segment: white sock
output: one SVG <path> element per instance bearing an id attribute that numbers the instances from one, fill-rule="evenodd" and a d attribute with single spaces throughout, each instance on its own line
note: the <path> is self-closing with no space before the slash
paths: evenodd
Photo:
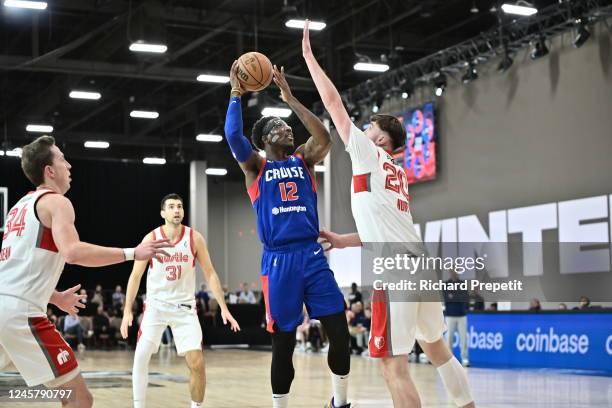
<path id="1" fill-rule="evenodd" d="M 197 402 L 193 401 L 191 401 L 191 408 L 200 408 L 202 407 L 202 403 Z"/>
<path id="2" fill-rule="evenodd" d="M 457 406 L 462 407 L 474 401 L 471 394 L 466 371 L 455 357 L 452 357 L 451 359 L 437 368 L 447 391 L 451 399 Z"/>
<path id="3" fill-rule="evenodd" d="M 289 394 L 273 394 L 272 398 L 273 400 L 273 408 L 288 408 L 289 396 Z"/>
<path id="4" fill-rule="evenodd" d="M 341 376 L 331 373 L 332 385 L 334 401 L 334 406 L 339 407 L 348 404 L 347 398 L 348 382 L 349 375 Z"/>

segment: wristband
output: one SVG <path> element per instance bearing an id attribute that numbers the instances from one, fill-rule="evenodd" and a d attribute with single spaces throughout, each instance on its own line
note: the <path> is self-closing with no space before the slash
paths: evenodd
<path id="1" fill-rule="evenodd" d="M 124 254 L 125 261 L 131 261 L 135 259 L 135 248 L 123 248 L 122 250 Z"/>

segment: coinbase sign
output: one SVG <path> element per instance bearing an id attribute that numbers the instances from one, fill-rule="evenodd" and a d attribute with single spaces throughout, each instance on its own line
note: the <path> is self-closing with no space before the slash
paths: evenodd
<path id="1" fill-rule="evenodd" d="M 472 366 L 491 367 L 527 367 L 573 369 L 604 371 L 612 374 L 612 313 L 568 313 L 564 314 L 498 313 L 490 314 L 468 314 L 468 329 L 467 334 L 470 362 Z M 458 339 L 454 338 L 455 354 L 459 355 Z"/>

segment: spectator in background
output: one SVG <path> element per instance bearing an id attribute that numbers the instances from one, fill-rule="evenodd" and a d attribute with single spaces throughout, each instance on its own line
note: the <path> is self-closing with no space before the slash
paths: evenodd
<path id="1" fill-rule="evenodd" d="M 354 281 L 351 285 L 351 291 L 348 296 L 349 303 L 349 307 L 351 307 L 354 303 L 359 302 L 363 302 L 361 292 L 359 292 L 357 284 Z"/>
<path id="2" fill-rule="evenodd" d="M 102 306 L 97 307 L 97 312 L 94 316 L 92 320 L 92 324 L 95 338 L 100 339 L 100 334 L 107 334 L 109 339 L 115 339 L 115 328 L 111 326 L 109 317 L 104 310 Z"/>
<path id="3" fill-rule="evenodd" d="M 361 355 L 368 346 L 368 340 L 371 321 L 371 316 L 369 320 L 365 314 L 362 302 L 359 301 L 352 304 L 350 309 L 350 313 L 347 318 L 349 326 L 349 332 L 351 336 L 351 349 Z"/>
<path id="4" fill-rule="evenodd" d="M 564 303 L 560 303 L 558 306 L 558 310 L 566 310 L 568 309 L 566 304 Z"/>
<path id="5" fill-rule="evenodd" d="M 457 289 L 444 291 L 445 311 L 446 321 L 448 329 L 447 334 L 447 339 L 450 351 L 453 347 L 455 332 L 458 333 L 462 364 L 469 367 L 469 360 L 467 342 L 467 315 L 469 303 L 469 294 L 467 290 L 459 289 L 457 286 L 463 282 L 455 271 L 450 271 L 450 279 L 445 283 L 452 283 Z"/>
<path id="6" fill-rule="evenodd" d="M 541 311 L 541 305 L 539 299 L 535 298 L 530 301 L 529 311 L 537 312 Z"/>
<path id="7" fill-rule="evenodd" d="M 80 319 L 78 315 L 66 315 L 64 319 L 64 334 L 71 334 L 77 336 L 78 346 L 78 351 L 85 351 L 85 346 L 83 343 L 84 337 L 84 333 L 83 328 L 80 323 Z"/>
<path id="8" fill-rule="evenodd" d="M 57 323 L 57 317 L 54 313 L 52 308 L 51 307 L 47 307 L 47 317 L 55 326 Z"/>
<path id="9" fill-rule="evenodd" d="M 498 311 L 498 306 L 497 302 L 492 302 L 486 310 L 487 311 L 494 312 Z"/>
<path id="10" fill-rule="evenodd" d="M 574 309 L 583 310 L 588 310 L 591 306 L 590 300 L 589 298 L 585 296 L 581 296 L 580 298 L 579 307 Z"/>
<path id="11" fill-rule="evenodd" d="M 122 310 L 125 303 L 125 295 L 122 290 L 122 287 L 118 284 L 115 289 L 115 291 L 112 296 L 112 300 L 113 308 L 117 310 Z"/>
<path id="12" fill-rule="evenodd" d="M 243 282 L 241 286 L 242 286 L 242 291 L 239 293 L 238 298 L 238 303 L 243 303 L 254 304 L 257 302 L 254 294 L 249 288 L 249 286 L 247 282 Z"/>
<path id="13" fill-rule="evenodd" d="M 88 298 L 87 291 L 84 289 L 80 289 L 79 294 L 80 295 L 85 297 L 79 300 L 82 303 L 86 305 L 88 304 Z"/>
<path id="14" fill-rule="evenodd" d="M 485 310 L 485 305 L 484 298 L 477 292 L 479 291 L 471 291 L 469 297 L 469 310 L 472 311 L 481 311 Z"/>
<path id="15" fill-rule="evenodd" d="M 230 294 L 228 286 L 226 283 L 224 286 L 223 284 L 224 299 L 226 303 L 231 303 L 233 302 L 230 302 L 230 298 L 231 292 Z M 235 303 L 234 301 L 233 303 Z"/>
<path id="16" fill-rule="evenodd" d="M 306 351 L 312 349 L 312 345 L 308 342 L 310 325 L 310 320 L 306 309 L 304 305 L 303 310 L 304 319 L 301 325 L 297 327 L 296 332 L 296 337 L 297 345 L 301 351 Z"/>
<path id="17" fill-rule="evenodd" d="M 96 286 L 94 294 L 91 299 L 91 302 L 94 303 L 98 304 L 98 306 L 104 306 L 104 300 L 102 290 L 102 286 L 99 284 Z"/>
<path id="18" fill-rule="evenodd" d="M 259 288 L 255 282 L 251 282 L 250 286 L 251 290 L 255 295 L 256 299 L 256 303 L 258 303 L 259 302 L 260 294 Z"/>
<path id="19" fill-rule="evenodd" d="M 201 305 L 201 307 L 204 312 L 209 310 L 209 303 L 210 297 L 207 291 L 207 285 L 203 283 L 201 287 L 200 291 L 197 292 L 196 297 L 197 302 Z"/>

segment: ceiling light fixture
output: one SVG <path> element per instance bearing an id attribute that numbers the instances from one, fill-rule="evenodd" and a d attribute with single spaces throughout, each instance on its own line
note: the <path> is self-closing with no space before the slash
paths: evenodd
<path id="1" fill-rule="evenodd" d="M 138 41 L 131 44 L 129 48 L 130 51 L 137 52 L 156 53 L 160 54 L 166 52 L 168 48 L 165 44 L 150 44 L 143 41 Z"/>

